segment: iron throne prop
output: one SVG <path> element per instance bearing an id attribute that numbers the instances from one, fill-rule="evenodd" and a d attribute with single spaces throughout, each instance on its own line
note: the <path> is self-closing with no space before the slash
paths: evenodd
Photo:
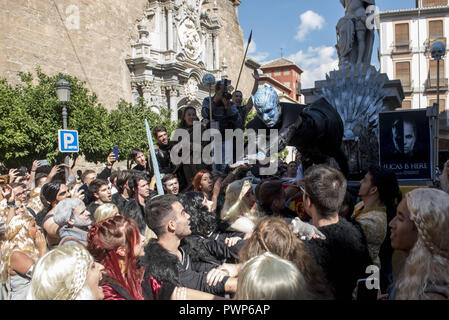
<path id="1" fill-rule="evenodd" d="M 350 175 L 357 175 L 368 168 L 371 164 L 378 164 L 378 113 L 384 110 L 383 101 L 390 91 L 383 89 L 385 83 L 388 79 L 379 72 L 373 67 L 369 67 L 365 73 L 363 69 L 367 66 L 361 65 L 342 65 L 340 70 L 331 72 L 330 75 L 326 75 L 326 85 L 318 84 L 321 91 L 321 95 L 314 92 L 315 96 L 320 97 L 324 97 L 338 112 L 343 120 L 344 126 L 343 148 L 348 158 L 349 169 Z"/>

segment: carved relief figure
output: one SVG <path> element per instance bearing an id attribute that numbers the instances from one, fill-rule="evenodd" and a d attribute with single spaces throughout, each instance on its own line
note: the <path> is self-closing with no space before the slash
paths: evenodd
<path id="1" fill-rule="evenodd" d="M 189 17 L 179 26 L 179 35 L 180 41 L 188 57 L 193 60 L 197 59 L 201 51 L 201 43 L 200 36 L 193 21 Z"/>
<path id="2" fill-rule="evenodd" d="M 337 49 L 339 57 L 339 65 L 348 63 L 351 64 L 370 64 L 374 39 L 374 28 L 367 28 L 366 21 L 368 17 L 367 14 L 367 7 L 371 5 L 375 5 L 375 0 L 339 0 L 345 9 L 345 16 L 339 20 L 336 28 L 337 30 Z"/>

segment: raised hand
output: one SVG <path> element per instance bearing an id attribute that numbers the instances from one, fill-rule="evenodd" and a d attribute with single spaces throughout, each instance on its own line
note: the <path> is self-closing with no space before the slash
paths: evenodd
<path id="1" fill-rule="evenodd" d="M 72 190 L 71 195 L 72 198 L 77 198 L 81 200 L 84 200 L 85 198 L 84 190 L 79 188 L 83 185 L 81 184 L 76 184 Z"/>
<path id="2" fill-rule="evenodd" d="M 206 281 L 209 286 L 213 286 L 217 285 L 217 283 L 222 281 L 224 277 L 228 275 L 227 273 L 222 270 L 218 269 L 219 268 L 214 268 L 209 271 L 206 277 Z"/>
<path id="3" fill-rule="evenodd" d="M 43 234 L 39 229 L 36 233 L 35 243 L 36 247 L 41 254 L 45 253 L 47 250 L 47 245 L 45 237 Z"/>
<path id="4" fill-rule="evenodd" d="M 107 165 L 108 167 L 112 167 L 113 165 L 117 160 L 115 157 L 114 153 L 112 152 L 108 155 L 107 160 Z"/>
<path id="5" fill-rule="evenodd" d="M 243 239 L 240 237 L 228 237 L 230 238 L 226 238 L 225 241 L 224 241 L 227 246 L 230 247 L 234 246 L 239 241 Z"/>
<path id="6" fill-rule="evenodd" d="M 18 169 L 12 168 L 14 169 L 10 169 L 8 174 L 9 176 L 9 183 L 11 183 L 15 182 L 15 181 L 18 177 Z"/>
<path id="7" fill-rule="evenodd" d="M 12 187 L 10 187 L 7 183 L 1 190 L 3 198 L 6 199 L 8 203 L 13 203 L 15 199 L 15 196 Z"/>

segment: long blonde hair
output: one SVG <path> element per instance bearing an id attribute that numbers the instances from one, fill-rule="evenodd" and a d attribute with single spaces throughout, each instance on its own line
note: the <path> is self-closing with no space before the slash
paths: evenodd
<path id="1" fill-rule="evenodd" d="M 251 210 L 243 199 L 245 195 L 252 187 L 248 180 L 237 180 L 228 185 L 226 191 L 225 202 L 221 211 L 221 220 L 228 220 L 232 222 L 243 216 L 249 218 L 255 224 L 260 216 L 257 211 L 251 211 Z"/>
<path id="2" fill-rule="evenodd" d="M 27 295 L 27 300 L 95 300 L 95 297 L 90 288 L 87 279 L 88 272 L 90 265 L 95 261 L 90 253 L 80 245 L 77 244 L 73 245 L 66 245 L 60 246 L 48 252 L 37 261 L 33 274 L 30 288 Z"/>
<path id="3" fill-rule="evenodd" d="M 21 215 L 17 215 L 12 218 L 6 227 L 6 239 L 1 248 L 2 264 L 1 277 L 2 281 L 7 282 L 9 275 L 9 258 L 14 251 L 19 251 L 24 253 L 34 260 L 38 260 L 39 254 L 34 241 L 29 234 L 29 230 L 32 222 L 34 222 L 34 218 L 26 214 Z"/>
<path id="4" fill-rule="evenodd" d="M 402 300 L 428 299 L 426 289 L 434 285 L 440 285 L 443 283 L 449 286 L 449 232 L 449 195 L 438 189 L 420 188 L 409 192 L 405 196 L 408 209 L 410 213 L 410 218 L 416 225 L 418 232 L 418 237 L 415 244 L 406 260 L 404 268 L 396 283 L 397 293 L 395 299 Z"/>

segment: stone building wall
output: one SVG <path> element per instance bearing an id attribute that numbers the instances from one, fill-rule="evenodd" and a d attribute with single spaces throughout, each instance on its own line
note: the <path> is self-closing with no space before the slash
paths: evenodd
<path id="1" fill-rule="evenodd" d="M 35 66 L 40 65 L 44 73 L 54 74 L 62 71 L 73 75 L 86 82 L 86 86 L 98 96 L 100 102 L 109 109 L 115 108 L 120 98 L 132 102 L 130 76 L 125 60 L 131 53 L 131 43 L 136 40 L 138 35 L 136 27 L 137 19 L 141 19 L 148 0 L 53 0 L 49 1 L 35 0 L 0 0 L 0 77 L 6 77 L 12 84 L 20 81 L 17 75 L 19 71 L 25 72 L 34 71 Z M 244 51 L 243 34 L 238 21 L 236 1 L 226 0 L 218 0 L 219 13 L 223 26 L 219 37 L 221 57 L 220 65 L 224 57 L 227 61 L 229 77 L 235 87 Z M 242 74 L 239 87 L 247 97 L 252 86 L 251 70 L 246 67 Z M 213 0 L 205 6 L 213 6 Z"/>
<path id="2" fill-rule="evenodd" d="M 97 95 L 99 102 L 109 109 L 114 109 L 121 98 L 129 102 L 132 101 L 130 73 L 125 61 L 131 54 L 131 45 L 138 38 L 137 23 L 143 16 L 148 0 L 49 0 L 0 0 L 0 77 L 4 77 L 11 83 L 19 83 L 18 72 L 34 72 L 34 68 L 39 65 L 44 73 L 51 75 L 61 72 L 68 73 L 87 83 L 86 87 Z M 235 87 L 246 44 L 238 20 L 238 0 L 216 0 L 222 25 L 219 36 L 220 66 L 225 58 L 227 65 L 227 75 Z M 253 84 L 252 71 L 246 65 L 241 76 L 239 88 L 244 94 L 244 98 L 248 97 Z M 75 169 L 93 168 L 100 172 L 102 166 L 94 166 L 79 158 Z M 204 6 L 214 7 L 214 0 Z M 125 164 L 121 163 L 119 167 L 123 168 Z M 164 2 L 168 0 L 158 0 Z"/>
<path id="3" fill-rule="evenodd" d="M 43 71 L 48 74 L 54 74 L 61 71 L 73 75 L 86 82 L 86 86 L 98 95 L 100 102 L 108 108 L 114 108 L 121 97 L 126 100 L 131 100 L 130 76 L 125 60 L 130 51 L 130 41 L 137 36 L 135 29 L 136 19 L 140 18 L 147 0 L 134 0 L 130 1 L 114 0 L 101 1 L 81 0 L 57 0 L 53 1 L 31 0 L 0 0 L 0 24 L 1 30 L 0 47 L 2 51 L 0 55 L 0 75 L 13 83 L 18 81 L 17 72 L 21 71 L 25 72 L 32 71 L 36 65 L 40 65 Z"/>

